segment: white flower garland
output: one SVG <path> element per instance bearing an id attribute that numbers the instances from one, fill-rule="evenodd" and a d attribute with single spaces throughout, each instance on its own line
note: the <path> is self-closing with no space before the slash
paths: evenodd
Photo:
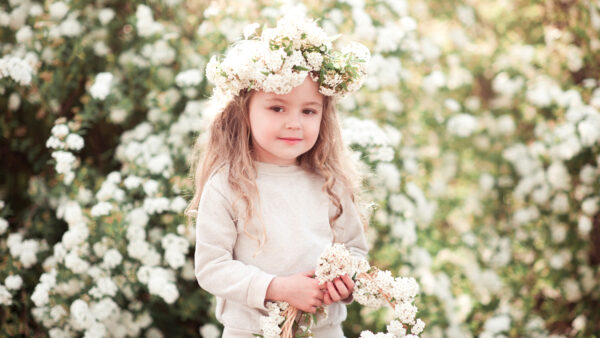
<path id="1" fill-rule="evenodd" d="M 415 318 L 418 310 L 413 304 L 414 299 L 419 292 L 419 286 L 414 278 L 402 277 L 393 277 L 390 271 L 382 271 L 375 267 L 370 266 L 366 260 L 352 256 L 343 244 L 334 244 L 326 249 L 318 259 L 315 275 L 320 284 L 325 283 L 345 274 L 352 277 L 355 284 L 353 295 L 355 301 L 362 305 L 374 308 L 379 308 L 388 305 L 394 309 L 394 316 L 392 320 L 387 326 L 387 333 L 375 333 L 368 331 L 361 332 L 360 338 L 384 337 L 391 338 L 407 337 L 415 338 L 423 331 L 425 324 L 421 319 Z M 263 338 L 293 337 L 307 337 L 312 336 L 310 326 L 327 315 L 326 307 L 319 308 L 316 315 L 310 316 L 284 302 L 267 302 L 268 316 L 261 317 L 260 321 Z"/>
<path id="2" fill-rule="evenodd" d="M 216 86 L 214 94 L 220 102 L 227 102 L 245 89 L 253 89 L 280 94 L 286 94 L 299 85 L 309 76 L 320 84 L 319 92 L 328 96 L 341 96 L 357 90 L 366 79 L 366 65 L 370 58 L 370 52 L 363 44 L 352 42 L 339 51 L 332 50 L 332 41 L 337 37 L 330 37 L 313 21 L 295 14 L 288 14 L 279 20 L 275 28 L 263 28 L 261 36 L 256 35 L 257 24 L 249 25 L 244 31 L 245 38 L 232 46 L 224 59 L 220 60 L 216 55 L 212 57 L 206 68 L 206 78 Z"/>

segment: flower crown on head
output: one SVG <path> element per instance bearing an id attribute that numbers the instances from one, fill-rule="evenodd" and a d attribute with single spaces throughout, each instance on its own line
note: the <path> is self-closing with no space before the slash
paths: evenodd
<path id="1" fill-rule="evenodd" d="M 329 37 L 314 21 L 298 15 L 286 15 L 278 21 L 276 28 L 263 28 L 261 36 L 256 35 L 257 24 L 251 24 L 244 29 L 244 39 L 234 44 L 223 59 L 213 56 L 206 68 L 207 79 L 215 85 L 215 94 L 222 96 L 228 100 L 236 96 L 244 89 L 248 90 L 252 89 L 279 94 L 289 93 L 293 88 L 301 84 L 308 75 L 319 84 L 319 92 L 327 96 L 340 97 L 357 90 L 365 81 L 367 64 L 370 58 L 370 52 L 365 46 L 357 42 L 352 42 L 339 51 L 332 50 L 332 42 L 336 37 Z"/>

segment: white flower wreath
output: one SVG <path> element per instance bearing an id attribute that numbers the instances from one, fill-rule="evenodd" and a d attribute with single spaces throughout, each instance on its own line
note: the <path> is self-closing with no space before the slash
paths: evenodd
<path id="1" fill-rule="evenodd" d="M 337 37 L 329 37 L 314 21 L 295 14 L 289 14 L 278 20 L 276 28 L 263 28 L 260 37 L 256 33 L 259 24 L 248 25 L 244 31 L 244 39 L 234 44 L 223 59 L 213 56 L 207 66 L 206 71 L 207 79 L 215 85 L 214 96 L 220 96 L 221 102 L 227 102 L 244 90 L 256 89 L 279 94 L 286 94 L 299 85 L 309 76 L 320 84 L 319 91 L 326 96 L 341 96 L 357 90 L 364 83 L 366 75 L 366 65 L 370 57 L 370 52 L 363 44 L 351 42 L 340 51 L 332 50 L 332 42 Z"/>
<path id="2" fill-rule="evenodd" d="M 401 337 L 416 338 L 423 330 L 426 324 L 420 319 L 416 318 L 417 308 L 413 303 L 414 299 L 419 292 L 419 287 L 414 278 L 402 277 L 393 277 L 390 271 L 382 271 L 375 267 L 370 266 L 366 260 L 352 256 L 343 244 L 334 244 L 326 249 L 318 260 L 314 277 L 322 284 L 332 280 L 344 274 L 348 274 L 355 283 L 353 294 L 354 300 L 362 305 L 373 308 L 379 308 L 388 305 L 394 309 L 394 316 L 392 320 L 387 326 L 387 333 L 373 333 L 369 331 L 361 332 L 360 338 L 397 338 Z M 304 313 L 284 302 L 267 302 L 268 316 L 261 317 L 262 338 L 277 338 L 308 337 L 312 336 L 310 328 L 318 319 L 323 320 L 327 315 L 327 307 L 320 307 L 315 315 Z"/>

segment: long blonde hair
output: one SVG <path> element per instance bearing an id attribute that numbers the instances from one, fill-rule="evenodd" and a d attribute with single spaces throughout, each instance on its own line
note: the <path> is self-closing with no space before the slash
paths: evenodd
<path id="1" fill-rule="evenodd" d="M 190 222 L 194 222 L 204 186 L 214 171 L 227 163 L 229 167 L 228 182 L 238 201 L 242 201 L 245 207 L 244 226 L 244 233 L 259 242 L 259 249 L 267 239 L 263 223 L 262 241 L 249 233 L 247 227 L 248 221 L 252 219 L 255 207 L 253 201 L 258 200 L 258 191 L 255 180 L 256 170 L 253 164 L 252 143 L 249 115 L 249 104 L 254 91 L 243 90 L 215 118 L 210 127 L 208 141 L 204 141 L 201 134 L 196 140 L 190 162 L 190 177 L 194 185 L 194 195 L 184 212 Z M 323 112 L 318 139 L 314 146 L 307 152 L 297 157 L 300 166 L 320 175 L 324 178 L 323 191 L 327 193 L 336 210 L 335 215 L 329 219 L 330 226 L 333 230 L 334 222 L 344 213 L 340 198 L 334 191 L 334 187 L 339 180 L 351 197 L 354 204 L 358 204 L 358 196 L 361 179 L 342 141 L 340 127 L 333 97 L 323 96 Z M 359 212 L 363 226 L 366 230 L 367 221 L 363 214 Z"/>

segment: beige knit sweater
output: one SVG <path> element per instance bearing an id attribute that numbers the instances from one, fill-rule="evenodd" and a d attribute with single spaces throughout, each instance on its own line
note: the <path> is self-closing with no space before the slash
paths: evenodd
<path id="1" fill-rule="evenodd" d="M 216 296 L 216 317 L 226 327 L 252 333 L 260 333 L 259 317 L 266 314 L 265 301 L 266 290 L 274 276 L 290 275 L 314 269 L 318 258 L 325 248 L 332 244 L 333 236 L 329 223 L 329 217 L 335 214 L 335 208 L 322 189 L 324 179 L 296 165 L 282 166 L 255 161 L 258 176 L 256 181 L 260 197 L 260 209 L 266 230 L 267 241 L 258 252 L 258 242 L 244 233 L 244 226 L 233 213 L 232 204 L 236 199 L 227 182 L 228 171 L 224 166 L 209 178 L 202 193 L 196 224 L 195 274 L 201 287 Z M 366 257 L 368 248 L 360 218 L 349 196 L 338 189 L 344 211 L 334 227 L 336 242 L 345 243 L 352 254 Z M 316 328 L 342 323 L 346 316 L 345 304 L 338 302 L 328 306 L 328 319 L 317 322 Z M 255 217 L 253 222 L 247 226 L 247 232 L 260 239 L 262 227 Z"/>

